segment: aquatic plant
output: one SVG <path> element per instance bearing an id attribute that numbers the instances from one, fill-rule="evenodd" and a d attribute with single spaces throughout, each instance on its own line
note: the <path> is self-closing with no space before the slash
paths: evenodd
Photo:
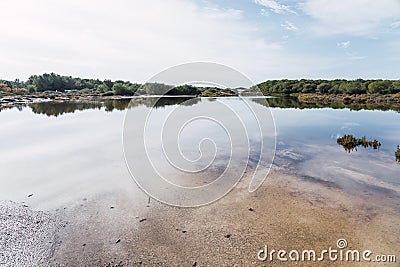
<path id="1" fill-rule="evenodd" d="M 374 149 L 378 149 L 381 147 L 381 143 L 377 140 L 375 139 L 371 141 L 367 140 L 366 135 L 361 138 L 357 138 L 350 134 L 348 136 L 347 134 L 342 137 L 338 137 L 336 142 L 340 145 L 342 145 L 344 149 L 348 152 L 355 150 L 357 151 L 357 147 L 359 146 L 363 146 L 365 148 L 371 147 Z"/>

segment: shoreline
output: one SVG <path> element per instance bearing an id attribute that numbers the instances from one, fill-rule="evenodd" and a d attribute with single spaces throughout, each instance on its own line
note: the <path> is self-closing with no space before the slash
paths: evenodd
<path id="1" fill-rule="evenodd" d="M 385 205 L 385 200 L 375 196 L 368 202 L 358 196 L 346 193 L 339 188 L 314 180 L 275 170 L 255 193 L 247 193 L 248 176 L 245 177 L 233 191 L 216 203 L 198 208 L 187 209 L 172 207 L 154 201 L 147 207 L 147 197 L 142 193 L 133 197 L 132 192 L 122 191 L 97 195 L 90 199 L 85 199 L 66 209 L 50 212 L 63 224 L 53 234 L 57 241 L 48 264 L 52 266 L 191 266 L 257 266 L 271 265 L 286 266 L 288 262 L 270 261 L 261 262 L 257 258 L 257 252 L 266 245 L 271 249 L 299 250 L 306 249 L 321 250 L 336 246 L 336 241 L 341 238 L 346 239 L 350 248 L 361 250 L 368 249 L 376 253 L 400 255 L 400 211 L 390 206 Z M 297 266 L 331 266 L 332 262 L 326 260 L 321 262 L 299 262 Z M 359 262 L 349 266 L 365 266 L 365 262 Z M 379 266 L 394 266 L 388 263 Z"/>

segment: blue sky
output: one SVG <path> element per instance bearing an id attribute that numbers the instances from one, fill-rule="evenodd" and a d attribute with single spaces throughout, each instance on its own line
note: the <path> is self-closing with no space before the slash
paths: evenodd
<path id="1" fill-rule="evenodd" d="M 198 1 L 192 0 L 153 0 L 133 1 L 123 0 L 109 1 L 47 0 L 29 1 L 15 0 L 0 2 L 0 9 L 7 12 L 2 13 L 0 52 L 2 63 L 0 67 L 0 77 L 8 79 L 27 79 L 29 75 L 50 72 L 83 77 L 121 79 L 142 82 L 164 69 L 177 64 L 193 61 L 210 61 L 230 66 L 244 73 L 256 82 L 268 79 L 332 78 L 377 78 L 400 79 L 400 0 L 237 0 L 233 1 L 223 0 Z"/>

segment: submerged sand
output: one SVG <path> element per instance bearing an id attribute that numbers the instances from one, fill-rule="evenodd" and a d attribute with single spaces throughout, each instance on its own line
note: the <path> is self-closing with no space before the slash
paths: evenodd
<path id="1" fill-rule="evenodd" d="M 61 210 L 56 214 L 67 223 L 57 233 L 58 242 L 50 262 L 51 266 L 271 266 L 396 266 L 400 263 L 372 263 L 360 262 L 356 263 L 324 261 L 320 262 L 282 262 L 276 259 L 272 261 L 258 261 L 257 256 L 258 251 L 267 245 L 269 249 L 299 250 L 310 249 L 317 251 L 331 247 L 335 250 L 337 239 L 347 239 L 348 249 L 370 250 L 377 254 L 387 254 L 400 256 L 400 198 L 398 194 L 386 191 L 365 191 L 358 194 L 345 193 L 339 186 L 309 177 L 298 177 L 282 172 L 275 172 L 270 175 L 261 188 L 254 193 L 248 193 L 246 179 L 228 195 L 219 201 L 207 206 L 191 209 L 170 207 L 153 200 L 147 208 L 147 197 L 143 194 L 138 200 L 125 192 L 117 192 L 82 201 L 74 207 Z"/>

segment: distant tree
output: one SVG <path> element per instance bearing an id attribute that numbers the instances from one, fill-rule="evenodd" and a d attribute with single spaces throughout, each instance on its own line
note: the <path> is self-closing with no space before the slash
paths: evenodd
<path id="1" fill-rule="evenodd" d="M 63 92 L 67 90 L 77 90 L 83 92 L 106 94 L 131 95 L 137 94 L 162 95 L 198 95 L 203 94 L 207 89 L 209 94 L 216 94 L 209 88 L 202 88 L 190 85 L 173 86 L 160 83 L 147 83 L 143 85 L 126 81 L 118 80 L 114 82 L 108 79 L 102 81 L 98 79 L 85 79 L 68 76 L 63 76 L 53 73 L 45 73 L 41 75 L 31 75 L 26 82 L 17 79 L 10 81 L 0 79 L 0 83 L 3 85 L 3 94 L 6 87 L 10 89 L 24 88 L 30 93 L 50 91 L 56 91 Z M 362 80 L 364 79 L 350 80 L 339 79 L 331 80 L 307 80 L 309 79 L 293 80 L 284 79 L 280 80 L 267 80 L 248 90 L 249 91 L 259 88 L 264 95 L 275 95 L 299 93 L 313 93 L 317 92 L 321 94 L 393 94 L 400 93 L 400 80 Z M 25 90 L 15 90 L 21 92 Z M 230 94 L 228 91 L 224 93 Z"/>
<path id="2" fill-rule="evenodd" d="M 331 84 L 327 82 L 322 82 L 324 83 L 320 83 L 317 87 L 317 92 L 324 94 L 324 93 L 328 93 L 329 91 L 332 87 L 332 85 Z"/>
<path id="3" fill-rule="evenodd" d="M 390 91 L 391 82 L 389 81 L 378 80 L 370 83 L 369 83 L 367 92 L 370 94 L 377 94 L 386 93 Z"/>
<path id="4" fill-rule="evenodd" d="M 390 88 L 390 93 L 397 94 L 395 93 L 400 93 L 400 80 L 396 80 L 398 81 L 392 81 Z"/>
<path id="5" fill-rule="evenodd" d="M 105 83 L 101 83 L 103 84 L 98 85 L 96 90 L 101 93 L 104 93 L 109 91 L 112 89 Z"/>
<path id="6" fill-rule="evenodd" d="M 113 82 L 111 80 L 107 79 L 103 81 L 104 84 L 108 86 L 108 88 L 112 88 L 113 84 Z"/>
<path id="7" fill-rule="evenodd" d="M 128 87 L 128 88 L 131 93 L 131 95 L 138 94 L 142 95 L 146 93 L 142 90 L 139 91 L 139 90 L 141 87 L 141 85 L 137 83 L 130 83 Z"/>
<path id="8" fill-rule="evenodd" d="M 304 93 L 314 93 L 316 90 L 316 85 L 312 83 L 308 83 L 304 84 L 302 91 Z"/>
<path id="9" fill-rule="evenodd" d="M 112 88 L 112 92 L 113 91 L 115 95 L 130 95 L 131 92 L 130 91 L 127 85 L 124 84 L 120 82 L 115 82 Z"/>
<path id="10" fill-rule="evenodd" d="M 171 88 L 172 90 L 172 86 L 161 83 L 147 83 L 143 85 L 142 88 L 148 95 L 165 95 Z"/>
<path id="11" fill-rule="evenodd" d="M 292 93 L 297 93 L 301 92 L 304 86 L 304 83 L 301 81 L 296 81 L 298 80 L 294 81 L 293 80 L 292 89 Z"/>
<path id="12" fill-rule="evenodd" d="M 167 95 L 197 95 L 201 93 L 200 89 L 194 86 L 190 85 L 183 85 L 175 87 L 168 91 Z"/>
<path id="13" fill-rule="evenodd" d="M 34 85 L 28 85 L 27 88 L 28 92 L 31 93 L 35 93 L 36 91 L 36 86 Z"/>
<path id="14" fill-rule="evenodd" d="M 339 87 L 339 91 L 342 93 L 353 94 L 358 94 L 363 93 L 363 85 L 358 81 L 345 81 L 347 82 L 342 82 Z"/>

